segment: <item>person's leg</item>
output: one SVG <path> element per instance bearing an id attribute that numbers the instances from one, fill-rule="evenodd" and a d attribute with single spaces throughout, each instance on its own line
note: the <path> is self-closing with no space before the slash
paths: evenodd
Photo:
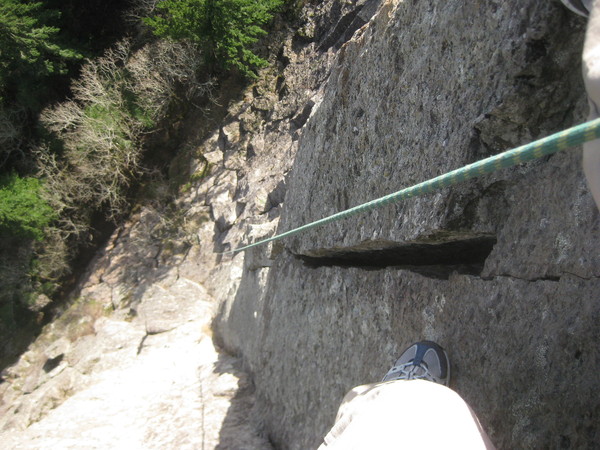
<path id="1" fill-rule="evenodd" d="M 444 385 L 449 382 L 449 366 L 446 354 L 437 344 L 427 341 L 412 345 L 405 351 L 385 377 L 383 382 L 356 387 L 347 394 L 340 407 L 334 426 L 325 438 L 321 449 L 349 449 L 384 448 L 391 445 L 398 447 L 413 444 L 430 448 L 434 446 L 464 448 L 494 448 L 472 410 L 459 395 Z"/>
<path id="2" fill-rule="evenodd" d="M 590 109 L 589 120 L 595 119 L 600 117 L 600 1 L 588 2 L 588 8 L 591 8 L 586 34 L 582 58 L 582 65 L 584 82 L 587 92 Z M 591 192 L 598 207 L 600 208 L 600 139 L 585 143 L 583 147 L 583 168 Z"/>
<path id="3" fill-rule="evenodd" d="M 343 404 L 337 421 L 326 437 L 320 449 L 369 449 L 411 446 L 430 448 L 447 448 L 478 449 L 493 448 L 491 441 L 482 428 L 475 414 L 462 398 L 448 387 L 424 380 L 384 382 L 372 387 L 364 393 L 353 397 L 351 401 Z"/>

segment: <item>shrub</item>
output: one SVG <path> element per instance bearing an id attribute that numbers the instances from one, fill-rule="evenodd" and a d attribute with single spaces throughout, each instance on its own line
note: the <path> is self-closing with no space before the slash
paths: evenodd
<path id="1" fill-rule="evenodd" d="M 152 114 L 144 109 L 135 96 L 130 77 L 124 68 L 130 48 L 127 42 L 100 58 L 83 65 L 80 78 L 73 84 L 74 99 L 43 112 L 41 119 L 45 126 L 59 138 L 64 147 L 61 158 L 57 159 L 48 151 L 40 157 L 44 174 L 49 179 L 49 189 L 54 196 L 51 201 L 55 202 L 58 210 L 63 211 L 72 207 L 83 210 L 107 208 L 110 215 L 116 216 L 122 213 L 126 205 L 125 192 L 130 182 L 140 171 L 141 148 L 137 140 L 144 128 L 152 124 Z"/>
<path id="2" fill-rule="evenodd" d="M 145 133 L 154 129 L 176 103 L 193 102 L 197 97 L 209 95 L 211 82 L 201 82 L 198 77 L 198 49 L 194 45 L 161 40 L 149 43 L 135 52 L 127 39 L 117 44 L 102 57 L 88 62 L 83 66 L 80 77 L 73 85 L 73 99 L 46 110 L 41 114 L 41 121 L 60 143 L 58 150 L 47 144 L 38 147 L 36 154 L 41 176 L 45 181 L 44 197 L 59 215 L 53 226 L 48 228 L 44 242 L 38 246 L 38 274 L 43 279 L 55 280 L 68 271 L 69 258 L 79 243 L 85 243 L 94 213 L 105 212 L 109 218 L 116 219 L 128 210 L 127 190 L 130 185 L 144 170 L 141 164 L 143 153 L 142 137 Z"/>
<path id="3" fill-rule="evenodd" d="M 44 229 L 55 217 L 54 211 L 41 196 L 42 185 L 39 179 L 33 178 L 21 178 L 13 173 L 0 176 L 0 232 L 11 236 L 41 240 L 44 235 Z"/>
<path id="4" fill-rule="evenodd" d="M 144 131 L 153 127 L 162 119 L 181 91 L 188 98 L 207 93 L 211 83 L 200 83 L 195 76 L 197 65 L 194 61 L 195 49 L 185 45 L 157 42 L 133 53 L 129 41 L 122 41 L 102 57 L 83 65 L 80 78 L 73 84 L 74 99 L 44 111 L 41 117 L 42 123 L 60 139 L 64 147 L 60 158 L 47 149 L 41 148 L 39 155 L 43 174 L 48 180 L 51 201 L 60 212 L 71 209 L 107 209 L 110 216 L 115 217 L 123 213 L 127 207 L 126 190 L 134 178 L 142 172 L 141 164 L 142 148 L 140 139 Z M 188 89 L 181 89 L 184 84 Z"/>

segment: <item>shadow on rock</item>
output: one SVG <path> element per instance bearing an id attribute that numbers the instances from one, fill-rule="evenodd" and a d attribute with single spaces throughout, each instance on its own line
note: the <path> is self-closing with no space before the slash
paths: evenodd
<path id="1" fill-rule="evenodd" d="M 220 377 L 226 374 L 232 375 L 238 379 L 238 387 L 236 393 L 230 400 L 230 405 L 220 428 L 219 439 L 216 449 L 225 450 L 238 448 L 271 450 L 272 447 L 262 432 L 263 427 L 253 409 L 255 401 L 254 395 L 255 391 L 253 382 L 248 374 L 242 370 L 241 360 L 221 352 L 218 360 L 214 365 L 214 373 Z"/>

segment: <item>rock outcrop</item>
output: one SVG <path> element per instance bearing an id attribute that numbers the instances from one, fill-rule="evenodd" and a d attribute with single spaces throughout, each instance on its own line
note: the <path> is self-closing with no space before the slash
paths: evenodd
<path id="1" fill-rule="evenodd" d="M 109 253 L 94 263 L 94 274 L 106 276 L 104 281 L 93 280 L 82 292 L 82 298 L 46 330 L 15 366 L 6 371 L 0 390 L 2 397 L 0 425 L 0 439 L 3 448 L 37 449 L 52 448 L 217 448 L 272 448 L 248 415 L 254 403 L 252 381 L 242 370 L 240 360 L 217 349 L 212 342 L 210 323 L 214 301 L 199 284 L 177 275 L 176 266 L 143 283 L 144 293 L 126 307 L 122 304 L 113 311 L 112 302 L 115 298 L 107 288 L 111 271 L 101 269 L 113 265 L 121 270 L 117 251 Z M 134 233 L 127 232 L 119 238 L 131 247 Z M 115 279 L 112 288 L 119 290 L 128 287 Z M 127 262 L 144 264 L 129 257 Z"/>

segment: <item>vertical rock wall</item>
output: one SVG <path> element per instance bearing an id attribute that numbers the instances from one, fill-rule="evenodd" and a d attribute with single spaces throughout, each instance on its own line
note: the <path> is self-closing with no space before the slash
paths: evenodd
<path id="1" fill-rule="evenodd" d="M 452 385 L 475 409 L 496 445 L 502 448 L 580 447 L 600 442 L 598 392 L 600 293 L 600 222 L 580 169 L 579 148 L 526 165 L 304 233 L 277 245 L 245 252 L 243 270 L 236 293 L 225 300 L 215 323 L 223 345 L 242 354 L 255 379 L 257 402 L 255 406 L 273 442 L 283 448 L 315 448 L 332 423 L 341 398 L 350 387 L 380 379 L 399 352 L 416 339 L 434 339 L 449 350 L 453 374 Z M 553 1 L 476 1 L 414 2 L 389 0 L 382 5 L 376 16 L 341 47 L 331 73 L 303 129 L 293 169 L 287 179 L 280 232 L 548 134 L 584 120 L 585 108 L 579 60 L 585 23 Z"/>

